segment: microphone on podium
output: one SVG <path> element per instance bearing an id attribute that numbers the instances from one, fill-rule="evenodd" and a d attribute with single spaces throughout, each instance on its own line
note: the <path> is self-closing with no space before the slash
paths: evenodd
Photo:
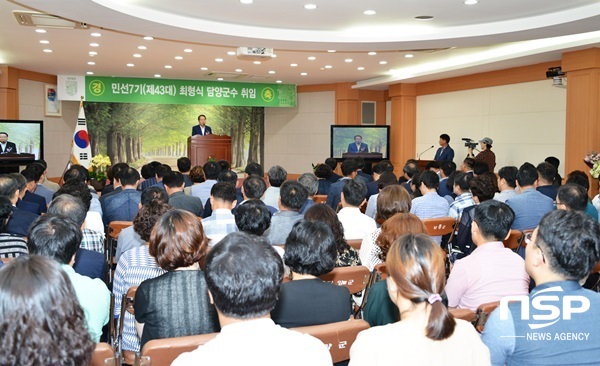
<path id="1" fill-rule="evenodd" d="M 419 154 L 418 155 L 417 160 L 420 160 L 420 156 L 424 153 L 428 151 L 433 148 L 434 148 L 434 145 L 432 145 L 432 146 L 428 148 Z"/>

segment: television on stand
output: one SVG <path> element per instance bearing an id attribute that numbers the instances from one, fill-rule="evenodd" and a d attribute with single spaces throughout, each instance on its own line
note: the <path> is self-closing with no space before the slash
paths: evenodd
<path id="1" fill-rule="evenodd" d="M 0 119 L 0 143 L 4 140 L 6 133 L 6 147 L 0 147 L 0 173 L 18 172 L 20 167 L 30 164 L 36 160 L 43 159 L 43 121 L 39 120 L 24 120 Z"/>
<path id="2" fill-rule="evenodd" d="M 371 164 L 381 161 L 389 159 L 390 126 L 373 126 L 351 125 L 331 125 L 330 144 L 330 157 L 334 158 L 339 161 L 349 158 L 355 158 L 360 157 L 364 159 L 366 163 L 364 172 L 371 173 Z"/>

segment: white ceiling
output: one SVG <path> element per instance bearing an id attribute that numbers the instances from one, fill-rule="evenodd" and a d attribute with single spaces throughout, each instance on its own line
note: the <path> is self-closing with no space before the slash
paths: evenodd
<path id="1" fill-rule="evenodd" d="M 153 77 L 159 73 L 163 78 L 215 80 L 210 72 L 235 73 L 236 81 L 281 82 L 302 85 L 351 81 L 364 88 L 381 89 L 399 81 L 418 82 L 561 59 L 561 52 L 600 46 L 600 1 L 586 0 L 480 0 L 476 5 L 465 5 L 462 0 L 372 0 L 365 2 L 341 0 L 254 0 L 254 4 L 243 4 L 238 0 L 201 1 L 181 0 L 160 1 L 152 0 L 24 0 L 14 1 L 0 0 L 0 64 L 46 73 L 83 75 L 90 71 L 99 76 Z M 11 12 L 16 10 L 40 11 L 90 25 L 87 30 L 47 28 L 45 34 L 35 33 L 35 27 L 20 26 Z M 257 64 L 226 54 L 240 46 L 273 47 L 277 57 Z M 304 4 L 317 4 L 315 10 L 305 10 Z M 434 16 L 431 20 L 416 20 L 416 16 Z M 375 10 L 375 15 L 363 15 L 364 10 Z M 142 36 L 154 36 L 152 41 L 143 40 Z M 99 47 L 90 47 L 91 42 L 99 43 Z M 88 51 L 96 51 L 98 55 L 90 56 Z M 100 37 L 90 36 L 95 32 L 101 33 Z"/>

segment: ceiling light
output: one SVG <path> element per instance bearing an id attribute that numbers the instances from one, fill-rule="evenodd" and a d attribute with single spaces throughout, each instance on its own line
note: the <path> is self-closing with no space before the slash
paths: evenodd
<path id="1" fill-rule="evenodd" d="M 236 54 L 236 52 L 234 51 L 228 51 L 227 54 L 231 56 L 237 55 Z"/>
<path id="2" fill-rule="evenodd" d="M 312 56 L 310 56 L 309 55 L 308 60 L 312 60 L 310 61 L 316 60 L 316 57 Z"/>
<path id="3" fill-rule="evenodd" d="M 137 58 L 141 58 L 143 56 L 140 54 L 133 54 L 133 57 Z"/>
<path id="4" fill-rule="evenodd" d="M 464 3 L 466 5 L 473 5 L 478 3 L 478 0 L 465 0 Z"/>
<path id="5" fill-rule="evenodd" d="M 170 65 L 165 65 L 164 68 L 168 69 L 172 69 L 172 66 Z"/>
<path id="6" fill-rule="evenodd" d="M 365 15 L 375 15 L 376 13 L 376 11 L 372 10 L 366 10 L 362 13 Z"/>
<path id="7" fill-rule="evenodd" d="M 95 74 L 91 71 L 86 72 L 87 75 L 91 75 Z"/>
<path id="8" fill-rule="evenodd" d="M 415 56 L 412 54 L 405 54 L 404 57 L 407 58 L 412 58 Z"/>
<path id="9" fill-rule="evenodd" d="M 221 58 L 217 58 L 216 57 L 215 62 L 223 62 L 223 59 Z"/>
<path id="10" fill-rule="evenodd" d="M 289 65 L 291 66 L 289 67 L 296 67 L 299 65 L 295 63 L 293 63 Z"/>
<path id="11" fill-rule="evenodd" d="M 99 44 L 97 43 L 90 43 L 89 46 L 94 47 L 99 47 Z"/>
<path id="12" fill-rule="evenodd" d="M 238 68 L 239 69 L 235 69 L 236 72 L 243 72 L 243 70 Z"/>
<path id="13" fill-rule="evenodd" d="M 39 43 L 44 44 L 48 44 L 51 43 L 47 40 L 40 40 Z"/>
<path id="14" fill-rule="evenodd" d="M 155 39 L 151 36 L 146 36 L 142 38 L 145 40 L 150 40 L 148 41 Z"/>
<path id="15" fill-rule="evenodd" d="M 353 59 L 348 58 L 348 59 L 343 60 L 347 63 L 349 63 L 353 62 Z"/>
<path id="16" fill-rule="evenodd" d="M 206 67 L 201 67 L 200 69 L 203 71 L 207 71 L 209 69 Z"/>
<path id="17" fill-rule="evenodd" d="M 282 80 L 277 80 L 276 83 L 282 83 Z"/>
<path id="18" fill-rule="evenodd" d="M 96 63 L 91 61 L 86 63 L 89 65 L 95 65 Z"/>
<path id="19" fill-rule="evenodd" d="M 327 50 L 328 53 L 334 53 L 337 51 L 335 50 Z"/>
<path id="20" fill-rule="evenodd" d="M 181 60 L 184 58 L 181 56 L 175 56 L 174 58 L 177 60 Z"/>
<path id="21" fill-rule="evenodd" d="M 308 10 L 313 10 L 317 8 L 317 5 L 313 4 L 308 4 L 304 5 L 304 8 Z"/>
<path id="22" fill-rule="evenodd" d="M 334 67 L 331 65 L 325 65 L 325 69 L 330 69 Z"/>
<path id="23" fill-rule="evenodd" d="M 98 54 L 98 53 L 94 51 L 90 51 L 89 54 L 90 56 L 94 56 Z"/>
<path id="24" fill-rule="evenodd" d="M 218 81 L 222 81 L 225 80 L 221 77 L 217 78 Z"/>
<path id="25" fill-rule="evenodd" d="M 134 64 L 132 63 L 128 63 L 126 66 L 130 67 L 134 67 Z"/>
<path id="26" fill-rule="evenodd" d="M 379 64 L 383 65 L 387 64 L 387 61 L 380 61 Z"/>
<path id="27" fill-rule="evenodd" d="M 159 78 L 161 77 L 161 74 L 154 74 L 154 77 Z"/>
<path id="28" fill-rule="evenodd" d="M 369 54 L 367 55 L 374 56 L 372 55 L 377 55 L 377 52 L 372 51 L 367 53 Z"/>
<path id="29" fill-rule="evenodd" d="M 253 2 L 253 0 L 240 0 L 240 3 L 245 4 L 252 4 Z"/>
<path id="30" fill-rule="evenodd" d="M 141 45 L 143 46 L 140 46 L 136 47 L 140 50 L 146 50 L 147 48 L 148 47 Z"/>
<path id="31" fill-rule="evenodd" d="M 397 71 L 394 69 L 389 69 L 388 72 L 390 73 L 394 73 Z"/>
<path id="32" fill-rule="evenodd" d="M 272 54 L 271 57 L 271 58 L 275 58 L 278 56 L 276 54 Z"/>
<path id="33" fill-rule="evenodd" d="M 434 18 L 435 17 L 431 16 L 424 15 L 422 16 L 416 16 L 415 19 L 420 20 L 430 20 Z"/>
<path id="34" fill-rule="evenodd" d="M 50 49 L 44 49 L 43 52 L 50 53 L 54 52 Z"/>
<path id="35" fill-rule="evenodd" d="M 268 71 L 269 74 L 273 74 L 277 73 L 273 70 Z"/>
<path id="36" fill-rule="evenodd" d="M 303 72 L 299 75 L 303 76 L 307 76 L 309 74 L 305 72 Z"/>
<path id="37" fill-rule="evenodd" d="M 185 51 L 183 52 L 190 53 L 193 51 L 193 50 L 189 48 L 187 48 L 183 50 Z"/>
<path id="38" fill-rule="evenodd" d="M 253 61 L 253 63 L 257 65 L 261 64 L 261 61 Z"/>
<path id="39" fill-rule="evenodd" d="M 102 35 L 99 33 L 95 32 L 90 34 L 92 35 L 90 36 L 95 37 L 99 37 Z"/>
<path id="40" fill-rule="evenodd" d="M 362 71 L 366 69 L 363 67 L 357 67 L 357 70 L 360 71 Z"/>
<path id="41" fill-rule="evenodd" d="M 44 29 L 39 28 L 35 30 L 37 33 L 44 33 L 48 32 Z"/>

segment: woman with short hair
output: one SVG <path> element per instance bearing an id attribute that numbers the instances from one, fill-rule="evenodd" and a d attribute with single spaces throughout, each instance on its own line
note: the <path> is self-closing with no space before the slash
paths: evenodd
<path id="1" fill-rule="evenodd" d="M 8 221 L 9 221 L 12 215 L 13 211 L 12 212 L 13 207 L 11 202 L 6 196 L 0 196 L 0 258 L 13 258 L 28 254 L 28 248 L 25 240 L 18 236 L 8 233 L 7 232 Z"/>

